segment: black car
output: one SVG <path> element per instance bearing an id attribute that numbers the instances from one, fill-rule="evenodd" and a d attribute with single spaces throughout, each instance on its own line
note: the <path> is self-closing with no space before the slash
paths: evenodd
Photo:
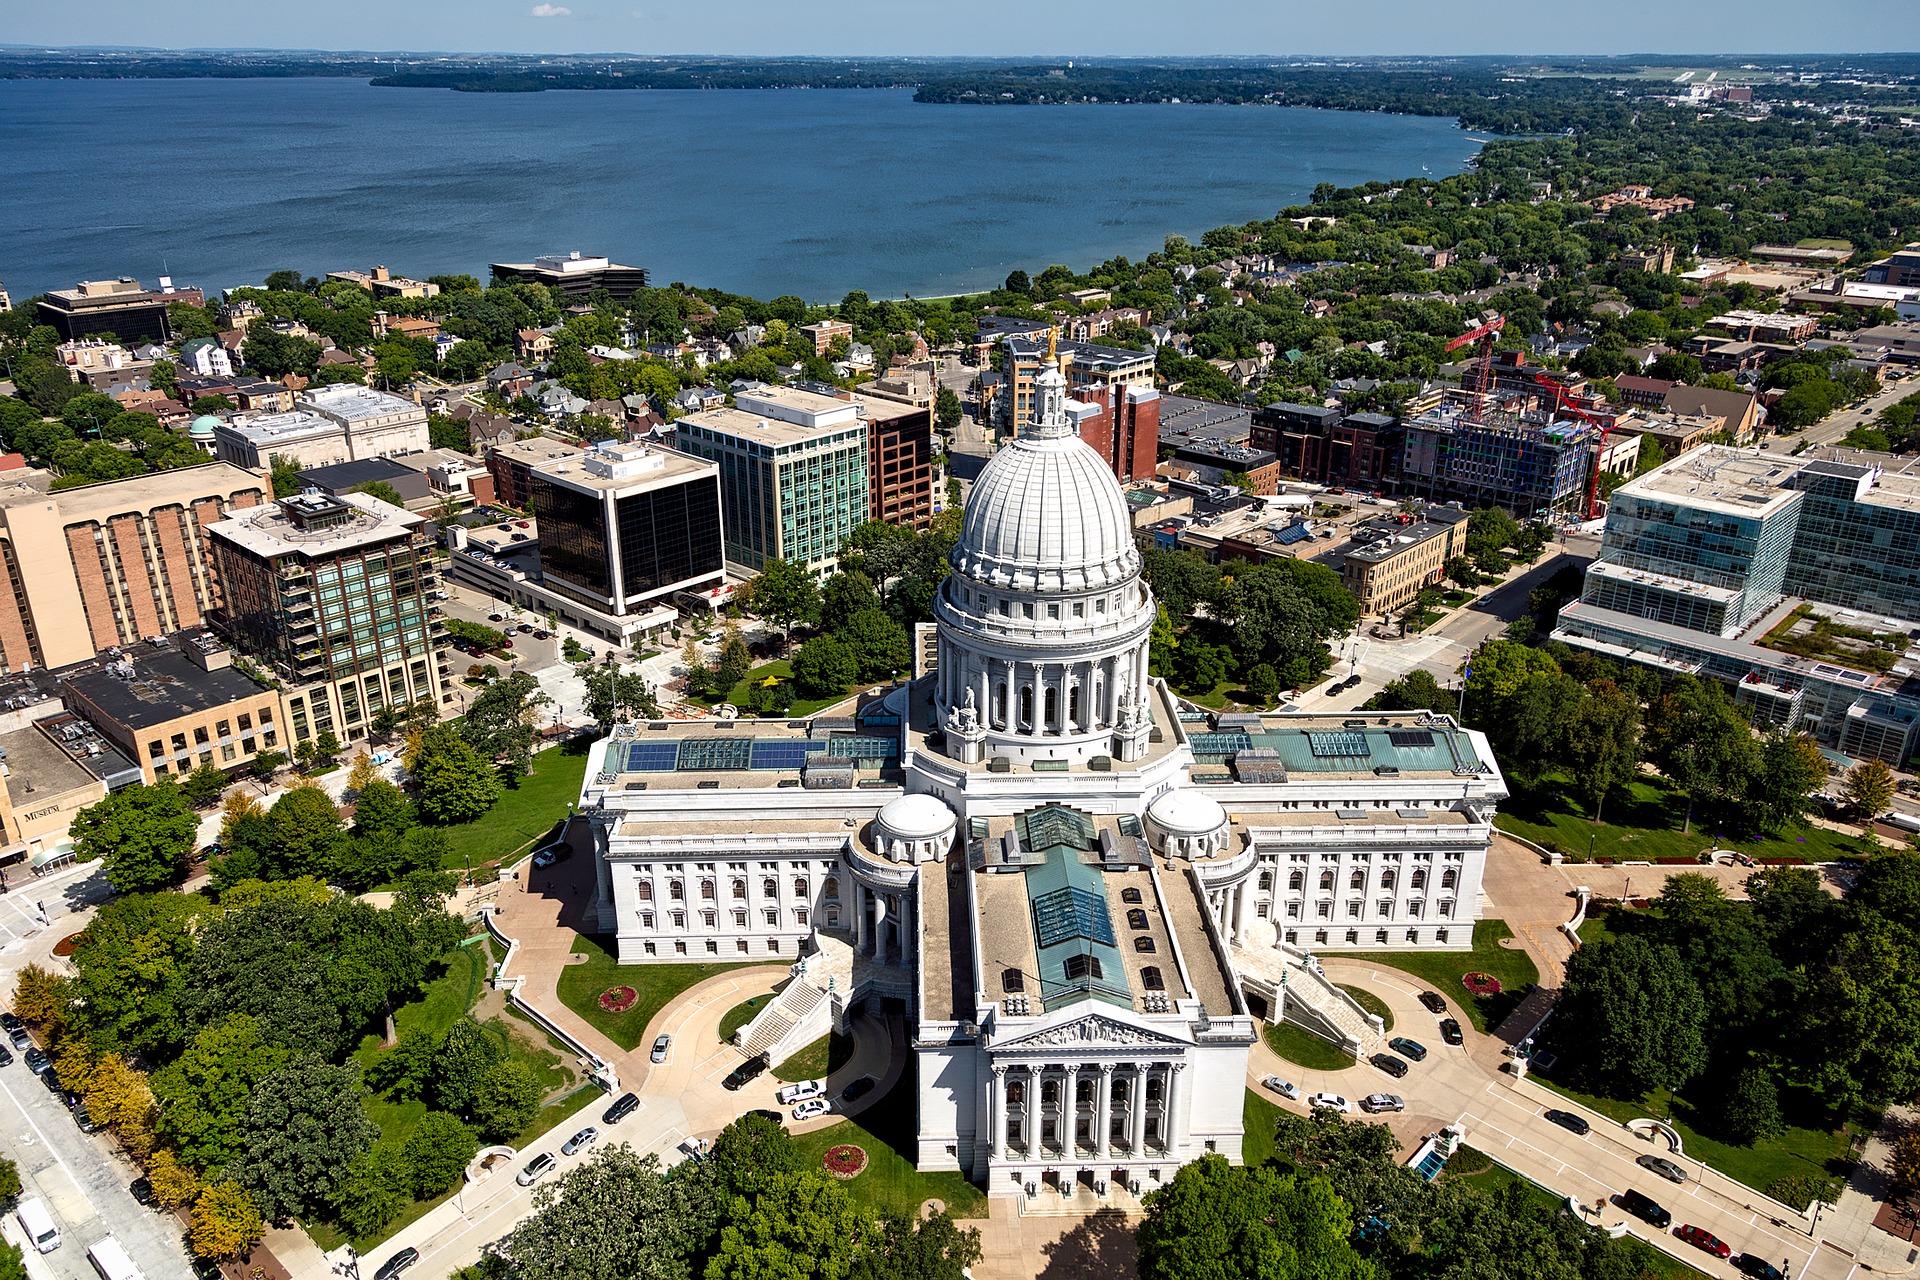
<path id="1" fill-rule="evenodd" d="M 1424 1061 L 1429 1051 L 1422 1045 L 1415 1041 L 1404 1037 L 1397 1037 L 1389 1041 L 1389 1047 L 1397 1053 L 1414 1062 Z"/>
<path id="2" fill-rule="evenodd" d="M 0 1028 L 10 1032 L 23 1027 L 22 1020 L 15 1014 L 10 1011 L 0 1011 Z"/>
<path id="3" fill-rule="evenodd" d="M 840 1096 L 843 1103 L 854 1101 L 871 1091 L 875 1084 L 874 1080 L 870 1077 L 863 1076 L 847 1085 Z"/>
<path id="4" fill-rule="evenodd" d="M 374 1274 L 374 1280 L 389 1280 L 419 1262 L 420 1254 L 416 1248 L 408 1247 L 391 1256 Z"/>
<path id="5" fill-rule="evenodd" d="M 630 1092 L 624 1094 L 611 1105 L 603 1115 L 603 1123 L 610 1125 L 616 1124 L 627 1116 L 632 1114 L 639 1108 L 639 1100 L 636 1094 Z"/>
<path id="6" fill-rule="evenodd" d="M 1418 994 L 1419 1002 L 1430 1011 L 1436 1014 L 1445 1014 L 1448 1007 L 1444 997 L 1433 991 L 1423 991 Z"/>
<path id="7" fill-rule="evenodd" d="M 766 1109 L 755 1109 L 746 1113 L 746 1115 L 755 1116 L 768 1120 L 777 1126 L 784 1127 L 784 1117 L 778 1112 Z"/>
<path id="8" fill-rule="evenodd" d="M 0 1046 L 0 1066 L 10 1065 L 14 1060 L 11 1051 L 4 1046 Z"/>
<path id="9" fill-rule="evenodd" d="M 63 1091 L 63 1086 L 55 1069 L 50 1066 L 41 1074 L 40 1079 L 50 1093 L 59 1096 Z"/>
<path id="10" fill-rule="evenodd" d="M 732 1070 L 723 1080 L 723 1087 L 730 1091 L 737 1091 L 764 1072 L 769 1067 L 769 1061 L 765 1054 L 761 1054 L 747 1060 Z"/>
<path id="11" fill-rule="evenodd" d="M 1619 1196 L 1619 1204 L 1625 1211 L 1657 1228 L 1664 1229 L 1671 1225 L 1672 1217 L 1670 1212 L 1646 1195 L 1634 1189 L 1628 1189 Z"/>
<path id="12" fill-rule="evenodd" d="M 1740 1272 L 1757 1280 L 1784 1280 L 1783 1274 L 1779 1268 L 1756 1255 L 1743 1253 L 1734 1256 L 1731 1260 L 1731 1265 Z"/>
<path id="13" fill-rule="evenodd" d="M 1590 1132 L 1590 1125 L 1584 1118 L 1572 1113 L 1556 1109 L 1548 1109 L 1543 1114 L 1546 1119 L 1578 1135 L 1584 1136 Z"/>
<path id="14" fill-rule="evenodd" d="M 135 1180 L 129 1185 L 129 1192 L 138 1204 L 150 1207 L 156 1206 L 158 1202 L 151 1183 L 149 1179 L 143 1177 Z"/>
<path id="15" fill-rule="evenodd" d="M 1446 1018 L 1440 1022 L 1439 1028 L 1444 1043 L 1457 1046 L 1463 1044 L 1463 1035 L 1461 1027 L 1458 1021 L 1452 1018 Z"/>
<path id="16" fill-rule="evenodd" d="M 24 1060 L 29 1070 L 38 1075 L 49 1069 L 50 1063 L 50 1058 L 45 1052 L 37 1047 L 30 1047 L 25 1051 Z"/>
<path id="17" fill-rule="evenodd" d="M 1405 1061 L 1391 1054 L 1379 1053 L 1371 1056 L 1369 1060 L 1375 1067 L 1395 1078 L 1403 1078 L 1409 1070 L 1408 1065 Z"/>

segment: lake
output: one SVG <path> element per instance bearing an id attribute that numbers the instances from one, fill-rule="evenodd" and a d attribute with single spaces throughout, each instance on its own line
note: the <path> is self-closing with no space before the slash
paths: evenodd
<path id="1" fill-rule="evenodd" d="M 855 287 L 878 296 L 931 296 L 996 286 L 1016 266 L 1034 273 L 1056 261 L 1083 270 L 1117 253 L 1140 258 L 1166 237 L 1273 215 L 1325 180 L 1338 184 L 1460 172 L 1479 147 L 1452 120 L 1242 105 L 951 106 L 914 104 L 909 91 L 617 91 L 480 94 L 381 88 L 342 78 L 233 80 L 0 81 L 0 150 L 6 173 L 0 208 L 0 276 L 16 299 L 90 278 L 162 275 L 212 290 L 253 282 L 282 267 L 312 275 L 381 263 L 412 276 L 466 271 L 486 280 L 486 264 L 578 249 L 649 269 L 655 282 L 684 281 L 764 297 L 786 294 L 833 302 Z"/>

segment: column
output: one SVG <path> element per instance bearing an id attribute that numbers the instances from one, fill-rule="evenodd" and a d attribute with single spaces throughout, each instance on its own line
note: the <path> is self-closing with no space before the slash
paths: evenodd
<path id="1" fill-rule="evenodd" d="M 1169 1068 L 1169 1109 L 1167 1121 L 1168 1149 L 1175 1158 L 1184 1159 L 1190 1136 L 1188 1115 L 1191 1083 L 1188 1079 L 1187 1062 L 1173 1062 Z"/>
<path id="2" fill-rule="evenodd" d="M 865 885 L 855 878 L 849 867 L 848 880 L 852 887 L 851 903 L 855 925 L 856 953 L 867 953 L 869 934 L 866 907 L 868 891 Z"/>
<path id="3" fill-rule="evenodd" d="M 1062 1111 L 1062 1146 L 1067 1159 L 1077 1158 L 1077 1125 L 1078 1115 L 1077 1088 L 1079 1068 L 1077 1064 L 1069 1064 L 1065 1069 L 1064 1104 Z"/>
<path id="4" fill-rule="evenodd" d="M 1235 912 L 1233 930 L 1233 940 L 1236 945 L 1244 944 L 1245 940 L 1249 910 L 1250 889 L 1257 882 L 1250 876 L 1237 887 L 1235 898 Z"/>
<path id="5" fill-rule="evenodd" d="M 1104 1159 L 1109 1155 L 1109 1134 L 1111 1118 L 1111 1088 L 1114 1068 L 1112 1063 L 1101 1063 L 1099 1070 L 1099 1091 L 1096 1101 L 1095 1125 L 1093 1146 L 1096 1157 Z"/>
<path id="6" fill-rule="evenodd" d="M 990 1153 L 993 1158 L 1002 1158 L 1006 1154 L 1008 1125 L 1007 1120 L 1008 1109 L 1006 1096 L 1005 1079 L 1007 1068 L 1004 1064 L 993 1063 L 988 1095 L 988 1104 L 991 1112 L 992 1142 Z"/>
<path id="7" fill-rule="evenodd" d="M 887 963 L 887 949 L 886 932 L 888 895 L 877 892 L 871 894 L 874 903 L 873 936 L 873 946 L 871 954 L 876 961 L 883 964 Z"/>
<path id="8" fill-rule="evenodd" d="M 1129 1152 L 1133 1158 L 1138 1159 L 1144 1155 L 1147 1111 L 1147 1075 L 1149 1068 L 1145 1065 L 1136 1065 L 1131 1069 L 1130 1122 Z"/>

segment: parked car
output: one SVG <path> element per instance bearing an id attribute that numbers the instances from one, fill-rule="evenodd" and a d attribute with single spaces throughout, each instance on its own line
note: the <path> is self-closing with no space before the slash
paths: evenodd
<path id="1" fill-rule="evenodd" d="M 0 1028 L 10 1032 L 23 1028 L 24 1024 L 18 1016 L 10 1011 L 0 1011 Z"/>
<path id="2" fill-rule="evenodd" d="M 0 1066 L 10 1065 L 14 1059 L 11 1051 L 4 1046 L 0 1044 Z"/>
<path id="3" fill-rule="evenodd" d="M 1688 1180 L 1685 1170 L 1675 1162 L 1667 1158 L 1653 1155 L 1641 1155 L 1635 1160 L 1638 1165 L 1673 1183 L 1684 1183 Z"/>
<path id="4" fill-rule="evenodd" d="M 1543 1114 L 1545 1119 L 1578 1135 L 1584 1136 L 1590 1132 L 1590 1125 L 1584 1118 L 1566 1111 L 1555 1109 L 1548 1109 Z"/>
<path id="5" fill-rule="evenodd" d="M 421 1256 L 417 1248 L 407 1247 L 390 1257 L 374 1274 L 374 1280 L 391 1280 L 418 1262 Z"/>
<path id="6" fill-rule="evenodd" d="M 1369 1060 L 1376 1068 L 1395 1078 L 1403 1078 L 1408 1072 L 1408 1064 L 1403 1060 L 1393 1055 L 1384 1053 L 1378 1053 L 1371 1056 Z"/>
<path id="7" fill-rule="evenodd" d="M 528 1163 L 521 1171 L 516 1180 L 520 1186 L 529 1186 L 552 1169 L 558 1163 L 552 1153 L 541 1153 Z"/>
<path id="8" fill-rule="evenodd" d="M 1441 1021 L 1439 1025 L 1440 1032 L 1444 1043 L 1456 1046 L 1463 1044 L 1464 1036 L 1458 1020 L 1449 1017 Z"/>
<path id="9" fill-rule="evenodd" d="M 1730 1247 L 1702 1227 L 1690 1224 L 1674 1229 L 1674 1235 L 1680 1239 L 1722 1259 L 1728 1258 L 1731 1253 Z"/>
<path id="10" fill-rule="evenodd" d="M 555 845 L 542 850 L 535 854 L 532 860 L 533 866 L 537 868 L 548 868 L 564 860 L 570 855 L 570 847 L 566 845 Z"/>
<path id="11" fill-rule="evenodd" d="M 614 1125 L 638 1110 L 640 1103 L 636 1094 L 630 1092 L 624 1094 L 611 1105 L 603 1115 L 603 1124 Z"/>
<path id="12" fill-rule="evenodd" d="M 1309 1096 L 1307 1100 L 1310 1107 L 1323 1108 L 1343 1114 L 1351 1114 L 1351 1104 L 1342 1096 L 1328 1092 L 1320 1092 Z"/>
<path id="13" fill-rule="evenodd" d="M 73 1108 L 73 1116 L 77 1125 L 83 1133 L 91 1134 L 99 1131 L 103 1126 L 92 1118 L 83 1102 L 82 1104 Z"/>
<path id="14" fill-rule="evenodd" d="M 1405 1102 L 1400 1096 L 1384 1093 L 1376 1093 L 1362 1099 L 1360 1103 L 1361 1109 L 1367 1113 L 1398 1112 L 1405 1111 Z"/>
<path id="15" fill-rule="evenodd" d="M 1667 1228 L 1671 1223 L 1671 1213 L 1649 1197 L 1635 1189 L 1630 1188 L 1619 1195 L 1619 1204 L 1627 1212 L 1658 1228 Z"/>
<path id="16" fill-rule="evenodd" d="M 843 1105 L 862 1097 L 873 1089 L 875 1082 L 872 1078 L 863 1076 L 847 1085 L 842 1091 L 840 1099 Z"/>
<path id="17" fill-rule="evenodd" d="M 56 1070 L 50 1065 L 40 1074 L 40 1079 L 50 1093 L 57 1097 L 64 1092 L 63 1085 L 59 1078 Z"/>
<path id="18" fill-rule="evenodd" d="M 776 1092 L 776 1099 L 782 1106 L 790 1106 L 806 1100 L 823 1097 L 826 1092 L 825 1080 L 809 1080 L 786 1086 Z"/>
<path id="19" fill-rule="evenodd" d="M 831 1110 L 831 1105 L 825 1098 L 814 1098 L 802 1102 L 793 1108 L 791 1114 L 794 1121 L 802 1121 L 826 1114 Z"/>
<path id="20" fill-rule="evenodd" d="M 729 1091 L 737 1091 L 764 1072 L 770 1064 L 764 1053 L 747 1060 L 735 1067 L 723 1080 L 723 1087 Z"/>
<path id="21" fill-rule="evenodd" d="M 1448 1006 L 1444 997 L 1433 991 L 1421 991 L 1418 996 L 1419 1002 L 1430 1011 L 1436 1014 L 1443 1014 L 1447 1012 Z"/>
<path id="22" fill-rule="evenodd" d="M 505 615 L 498 612 L 488 614 L 488 621 L 495 623 L 499 623 L 505 621 Z"/>
<path id="23" fill-rule="evenodd" d="M 1276 1075 L 1268 1075 L 1263 1078 L 1261 1082 L 1264 1087 L 1283 1097 L 1297 1101 L 1301 1096 L 1299 1088 L 1291 1082 Z"/>
<path id="24" fill-rule="evenodd" d="M 591 1145 L 597 1140 L 598 1130 L 592 1126 L 588 1126 L 573 1134 L 563 1145 L 561 1151 L 563 1156 L 571 1156 Z"/>
<path id="25" fill-rule="evenodd" d="M 1757 1280 L 1785 1280 L 1782 1271 L 1768 1261 L 1752 1254 L 1744 1253 L 1732 1257 L 1732 1266 L 1740 1272 Z"/>
<path id="26" fill-rule="evenodd" d="M 37 1075 L 41 1074 L 48 1070 L 51 1060 L 44 1050 L 34 1046 L 26 1049 L 24 1060 L 30 1071 Z"/>
<path id="27" fill-rule="evenodd" d="M 142 1177 L 134 1180 L 129 1186 L 129 1193 L 141 1205 L 151 1207 L 156 1206 L 158 1202 L 151 1183 L 149 1179 Z"/>
<path id="28" fill-rule="evenodd" d="M 24 1050 L 32 1047 L 32 1040 L 24 1026 L 15 1026 L 8 1029 L 8 1037 L 12 1045 L 16 1049 Z"/>
<path id="29" fill-rule="evenodd" d="M 671 1045 L 671 1034 L 662 1033 L 654 1040 L 650 1053 L 650 1063 L 660 1063 L 666 1061 Z"/>
<path id="30" fill-rule="evenodd" d="M 1402 1056 L 1414 1062 L 1423 1061 L 1428 1054 L 1428 1050 L 1420 1043 L 1404 1037 L 1396 1037 L 1388 1042 L 1389 1047 Z"/>

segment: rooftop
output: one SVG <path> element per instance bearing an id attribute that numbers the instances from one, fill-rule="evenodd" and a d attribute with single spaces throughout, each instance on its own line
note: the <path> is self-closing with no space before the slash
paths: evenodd
<path id="1" fill-rule="evenodd" d="M 230 518 L 208 526 L 208 534 L 263 558 L 295 554 L 318 557 L 404 538 L 424 520 L 420 517 L 358 492 L 321 500 L 351 508 L 342 521 L 323 528 L 301 529 L 295 505 L 308 500 L 305 494 L 241 511 Z"/>
<path id="2" fill-rule="evenodd" d="M 213 462 L 69 488 L 49 494 L 45 489 L 45 473 L 18 471 L 8 474 L 6 485 L 0 489 L 0 507 L 53 500 L 64 522 L 73 523 L 102 519 L 115 514 L 170 505 L 186 506 L 202 498 L 226 499 L 228 495 L 252 488 L 265 494 L 267 486 L 258 475 L 228 463 Z"/>
<path id="3" fill-rule="evenodd" d="M 652 444 L 621 444 L 601 442 L 585 452 L 567 449 L 564 454 L 532 466 L 533 475 L 570 488 L 615 493 L 639 490 L 717 471 L 716 464 Z"/>
<path id="4" fill-rule="evenodd" d="M 1799 499 L 1799 494 L 1784 487 L 1787 481 L 1802 468 L 1797 461 L 1770 454 L 1722 446 L 1708 446 L 1688 452 L 1615 490 L 1616 495 L 1672 502 L 1696 509 L 1715 511 L 1757 519 L 1780 510 Z"/>
<path id="5" fill-rule="evenodd" d="M 536 464 L 556 458 L 577 456 L 583 451 L 577 446 L 548 436 L 536 436 L 521 440 L 515 440 L 494 446 L 493 453 L 511 461 L 529 464 Z"/>
<path id="6" fill-rule="evenodd" d="M 611 790 L 646 790 L 656 785 L 680 790 L 767 789 L 808 785 L 847 789 L 883 779 L 897 785 L 900 755 L 899 730 L 874 699 L 853 715 L 821 715 L 795 720 L 665 721 L 618 726 L 613 737 L 604 741 L 595 783 Z"/>
<path id="7" fill-rule="evenodd" d="M 206 671 L 173 647 L 168 648 L 132 648 L 122 658 L 61 676 L 63 682 L 80 698 L 117 723 L 137 731 L 262 695 L 264 689 L 233 666 Z"/>
<path id="8" fill-rule="evenodd" d="M 350 383 L 341 383 L 328 386 L 308 388 L 300 397 L 298 404 L 350 422 L 363 419 L 401 414 L 424 414 L 424 410 L 412 401 L 367 387 Z"/>
<path id="9" fill-rule="evenodd" d="M 735 408 L 722 407 L 691 414 L 675 422 L 677 428 L 699 427 L 720 435 L 761 443 L 774 447 L 812 443 L 852 430 L 864 434 L 866 427 L 857 415 L 857 406 L 850 402 L 834 402 L 843 404 L 850 413 L 849 419 L 824 426 L 805 426 Z"/>

